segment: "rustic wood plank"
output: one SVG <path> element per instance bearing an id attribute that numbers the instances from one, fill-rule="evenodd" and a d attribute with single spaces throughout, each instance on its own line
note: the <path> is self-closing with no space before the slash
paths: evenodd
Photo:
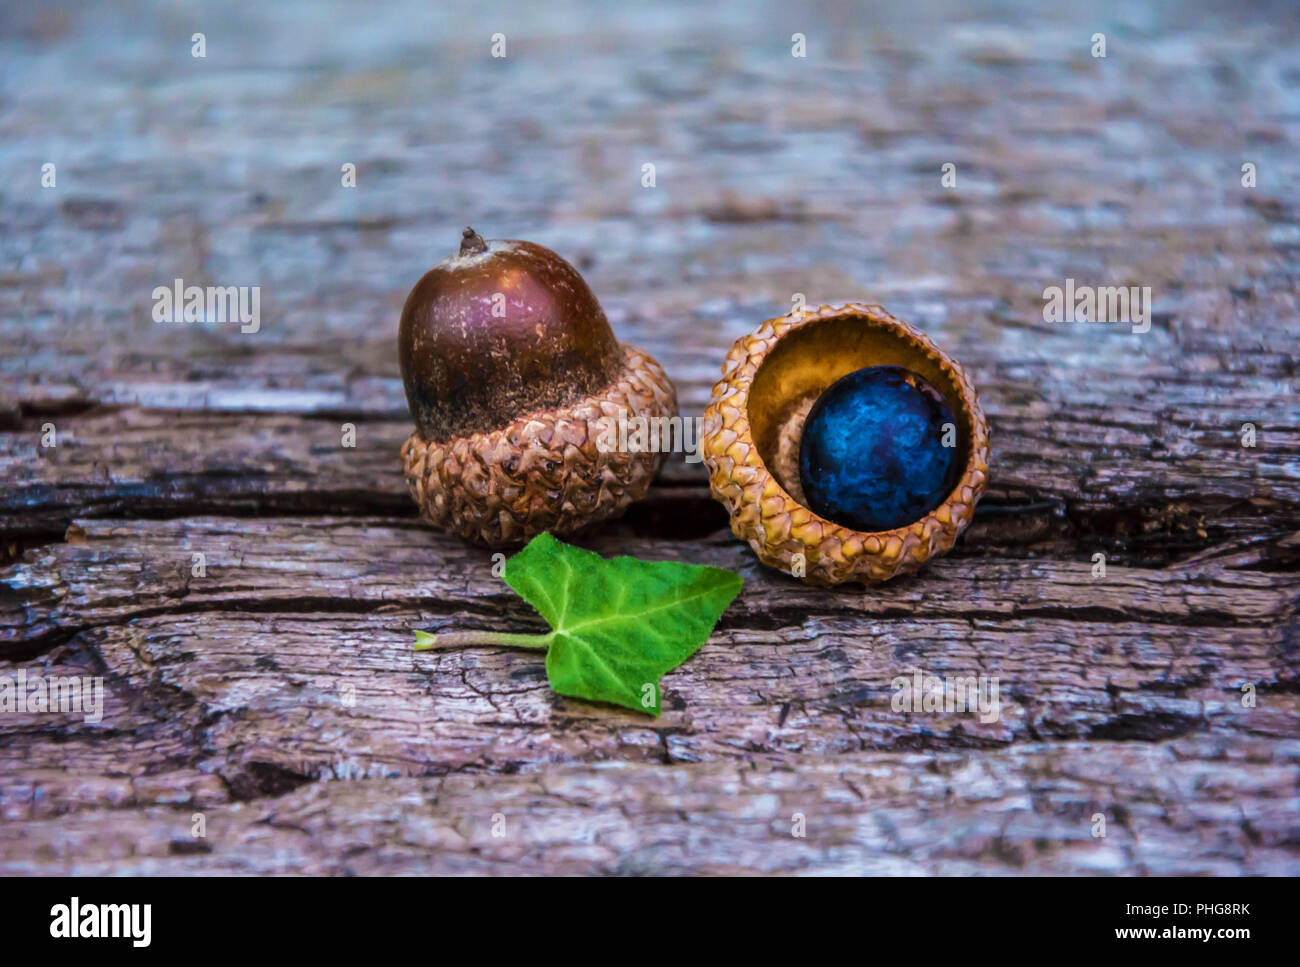
<path id="1" fill-rule="evenodd" d="M 359 417 L 167 412 L 126 407 L 55 418 L 60 445 L 42 450 L 37 442 L 47 417 L 32 419 L 24 430 L 0 433 L 0 469 L 14 484 L 0 495 L 0 539 L 18 546 L 59 538 L 74 518 L 85 516 L 176 516 L 212 514 L 414 514 L 396 455 L 411 426 L 406 419 L 363 421 Z M 991 405 L 994 436 L 990 492 L 965 545 L 1030 546 L 1064 540 L 1072 552 L 1101 550 L 1118 559 L 1149 563 L 1200 553 L 1233 539 L 1268 541 L 1300 529 L 1300 432 L 1294 427 L 1264 429 L 1257 449 L 1241 448 L 1229 429 L 1197 427 L 1192 444 L 1173 423 L 1156 429 L 1142 410 L 1108 411 L 1108 423 L 1099 425 L 1092 410 L 1035 419 L 1002 415 Z M 703 465 L 675 456 L 660 475 L 660 484 L 634 516 L 682 520 L 688 537 L 725 526 L 725 518 L 707 497 Z M 343 446 L 345 423 L 355 430 L 355 447 Z"/>
<path id="2" fill-rule="evenodd" d="M 185 782 L 191 798 L 257 797 L 325 776 L 417 776 L 461 771 L 516 772 L 547 762 L 625 760 L 669 763 L 844 753 L 856 750 L 994 748 L 1025 741 L 1103 739 L 1159 741 L 1196 734 L 1289 738 L 1300 733 L 1295 647 L 1300 572 L 1244 570 L 1242 557 L 1161 569 L 1109 568 L 1104 579 L 1092 579 L 1091 564 L 978 557 L 943 559 L 916 577 L 866 591 L 816 591 L 756 564 L 744 546 L 724 536 L 677 545 L 606 532 L 585 543 L 599 551 L 715 564 L 744 573 L 747 585 L 704 650 L 665 680 L 664 715 L 654 720 L 552 694 L 536 655 L 492 648 L 419 655 L 410 648 L 418 627 L 540 628 L 539 618 L 492 574 L 492 556 L 406 520 L 191 518 L 181 521 L 84 521 L 74 542 L 50 545 L 12 568 L 1 614 L 0 657 L 28 658 L 36 648 L 63 664 L 76 660 L 109 670 L 104 723 L 40 729 L 29 719 L 0 725 L 9 761 L 36 764 L 90 745 L 84 771 L 95 772 L 100 734 L 123 755 L 123 780 L 181 769 L 157 794 L 170 799 Z M 945 676 L 997 677 L 1001 714 L 990 723 L 964 712 L 921 713 L 894 709 L 895 679 L 918 670 Z M 82 808 L 81 768 L 42 777 L 37 801 L 26 769 L 0 785 L 0 807 L 34 817 Z M 205 553 L 205 576 L 190 572 L 194 551 Z M 1242 705 L 1245 683 L 1258 690 L 1257 707 Z M 135 789 L 130 803 L 147 803 L 148 792 Z"/>
<path id="3" fill-rule="evenodd" d="M 792 873 L 904 875 L 1013 873 L 1046 875 L 1286 873 L 1293 867 L 1300 749 L 1296 742 L 1202 738 L 1155 745 L 1143 742 L 1030 744 L 1009 749 L 934 753 L 857 752 L 831 757 L 803 755 L 796 764 L 717 762 L 672 767 L 630 762 L 549 766 L 525 775 L 454 774 L 439 778 L 315 782 L 275 799 L 201 809 L 206 836 L 193 837 L 195 808 L 122 808 L 0 826 L 0 872 L 10 875 L 43 872 L 82 874 L 522 874 L 679 874 Z M 1097 814 L 1106 817 L 1105 837 L 1094 836 Z M 800 813 L 805 836 L 791 835 Z"/>

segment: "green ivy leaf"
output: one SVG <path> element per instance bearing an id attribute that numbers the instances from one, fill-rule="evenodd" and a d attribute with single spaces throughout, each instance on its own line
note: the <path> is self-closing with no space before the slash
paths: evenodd
<path id="1" fill-rule="evenodd" d="M 545 618 L 553 630 L 545 635 L 508 635 L 480 633 L 430 635 L 417 632 L 417 649 L 459 644 L 492 643 L 547 649 L 546 668 L 551 686 L 561 694 L 593 701 L 607 702 L 654 715 L 660 714 L 660 678 L 695 653 L 708 637 L 724 610 L 739 592 L 743 581 L 738 574 L 714 567 L 620 557 L 607 560 L 594 553 L 560 542 L 549 534 L 541 534 L 505 563 L 504 580 Z"/>

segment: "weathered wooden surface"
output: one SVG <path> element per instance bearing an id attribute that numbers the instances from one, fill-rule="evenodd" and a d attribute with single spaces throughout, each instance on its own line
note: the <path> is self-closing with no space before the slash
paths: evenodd
<path id="1" fill-rule="evenodd" d="M 0 545 L 0 672 L 104 675 L 104 721 L 46 714 L 0 715 L 0 872 L 471 872 L 1300 873 L 1300 399 L 1293 384 L 1300 332 L 1296 198 L 1300 196 L 1300 23 L 1287 4 L 1233 12 L 1123 4 L 1082 15 L 1014 3 L 985 18 L 944 4 L 918 12 L 834 4 L 806 12 L 725 5 L 645 11 L 419 6 L 381 16 L 352 6 L 182 13 L 127 3 L 120 14 L 4 11 L 0 45 Z M 490 574 L 490 556 L 426 530 L 406 496 L 395 453 L 409 428 L 395 362 L 396 314 L 411 282 L 452 248 L 465 221 L 490 235 L 533 238 L 578 262 L 621 336 L 652 351 L 678 382 L 684 412 L 699 414 L 730 341 L 803 294 L 813 303 L 868 299 L 923 327 L 972 371 L 994 430 L 991 491 L 955 553 L 915 577 L 868 591 L 815 591 L 759 567 L 708 498 L 699 466 L 675 463 L 625 521 L 583 541 L 596 550 L 731 566 L 747 584 L 706 648 L 665 680 L 664 715 L 654 720 L 553 695 L 536 655 L 492 649 L 413 654 L 411 628 L 448 625 L 526 629 L 539 620 Z M 178 277 L 194 284 L 263 286 L 261 330 L 153 324 L 150 291 Z M 1065 281 L 1152 286 L 1152 329 L 1042 323 L 1041 291 Z M 999 677 L 1000 719 L 894 711 L 891 681 L 914 670 Z M 1107 59 L 1088 56 L 1094 31 L 1108 33 Z M 192 32 L 207 32 L 208 57 L 189 57 Z M 58 164 L 58 188 L 38 187 L 44 162 Z M 940 188 L 939 166 L 957 164 L 958 188 Z M 792 32 L 808 35 L 808 58 L 790 57 Z M 488 56 L 495 31 L 508 35 L 507 59 Z M 344 162 L 359 166 L 355 190 L 338 184 Z M 1258 166 L 1258 187 L 1241 187 L 1242 163 Z M 1243 422 L 1259 428 L 1256 448 L 1239 445 Z M 641 188 L 643 163 L 657 164 L 657 187 Z M 43 424 L 56 424 L 58 447 L 40 447 Z M 206 577 L 190 575 L 192 552 L 207 555 Z M 342 423 L 356 425 L 356 448 L 341 447 Z M 208 837 L 189 835 L 194 813 L 206 816 Z"/>

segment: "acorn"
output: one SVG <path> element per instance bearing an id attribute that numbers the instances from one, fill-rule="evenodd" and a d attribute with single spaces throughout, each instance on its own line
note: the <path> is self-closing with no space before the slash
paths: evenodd
<path id="1" fill-rule="evenodd" d="M 728 509 L 733 533 L 749 543 L 762 562 L 813 585 L 874 584 L 918 569 L 933 556 L 947 552 L 970 522 L 988 479 L 989 431 L 974 387 L 962 367 L 920 331 L 876 305 L 850 304 L 803 311 L 765 321 L 754 333 L 741 337 L 730 349 L 702 421 L 701 450 L 713 495 Z"/>
<path id="2" fill-rule="evenodd" d="M 619 452 L 620 421 L 673 417 L 678 413 L 675 387 L 659 364 L 646 352 L 618 342 L 600 305 L 577 270 L 553 251 L 525 240 L 485 240 L 466 227 L 458 253 L 430 269 L 413 287 L 400 314 L 399 361 L 414 430 L 400 451 L 408 487 L 425 520 L 440 529 L 492 547 L 520 543 L 546 530 L 561 536 L 616 517 L 645 494 L 665 455 L 661 452 Z"/>

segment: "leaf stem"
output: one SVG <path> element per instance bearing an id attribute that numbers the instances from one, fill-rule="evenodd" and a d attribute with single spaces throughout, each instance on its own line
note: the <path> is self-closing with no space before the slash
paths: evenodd
<path id="1" fill-rule="evenodd" d="M 455 648 L 480 645 L 509 647 L 542 650 L 548 649 L 554 637 L 554 632 L 539 634 L 528 634 L 486 631 L 468 631 L 441 633 L 436 635 L 421 631 L 416 631 L 415 650 L 422 651 L 440 648 Z"/>

